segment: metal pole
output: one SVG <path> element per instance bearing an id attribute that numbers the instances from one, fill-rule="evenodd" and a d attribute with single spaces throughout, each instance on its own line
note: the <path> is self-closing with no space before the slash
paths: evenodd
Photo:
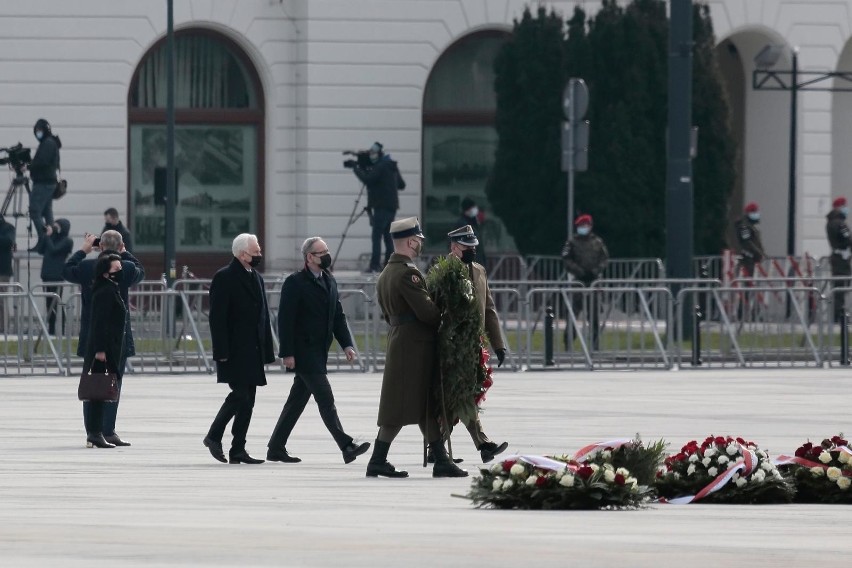
<path id="1" fill-rule="evenodd" d="M 798 70 L 798 48 L 794 47 L 792 51 L 792 61 L 791 102 L 789 158 L 788 204 L 788 223 L 787 256 L 795 256 L 795 237 L 796 229 L 795 225 L 796 203 L 796 184 L 797 116 Z"/>
<path id="2" fill-rule="evenodd" d="M 574 219 L 574 150 L 573 122 L 576 91 L 576 85 L 569 81 L 571 91 L 568 120 L 570 125 L 569 130 L 571 134 L 568 139 L 567 147 L 569 157 L 567 175 L 567 184 L 568 188 L 567 201 L 568 216 L 567 223 L 567 239 L 571 239 Z"/>
<path id="3" fill-rule="evenodd" d="M 175 58 L 174 41 L 173 0 L 167 0 L 167 98 L 166 151 L 167 159 L 166 178 L 165 229 L 165 239 L 164 270 L 168 287 L 171 288 L 176 278 L 175 237 L 175 209 L 176 205 L 174 153 L 175 147 L 175 97 L 174 62 Z"/>
<path id="4" fill-rule="evenodd" d="M 555 317 L 553 308 L 547 305 L 546 310 L 544 330 L 545 342 L 545 349 L 544 366 L 555 366 L 554 357 L 554 321 Z"/>

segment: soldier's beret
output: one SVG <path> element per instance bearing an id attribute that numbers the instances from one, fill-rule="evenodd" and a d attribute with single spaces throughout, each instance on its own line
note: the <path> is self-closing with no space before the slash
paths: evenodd
<path id="1" fill-rule="evenodd" d="M 408 218 L 392 222 L 389 230 L 390 234 L 393 239 L 400 239 L 412 236 L 416 236 L 420 238 L 426 238 L 423 234 L 417 217 Z"/>
<path id="2" fill-rule="evenodd" d="M 448 233 L 448 236 L 450 240 L 466 246 L 470 246 L 472 247 L 477 246 L 479 242 L 471 225 L 466 225 L 456 229 Z"/>

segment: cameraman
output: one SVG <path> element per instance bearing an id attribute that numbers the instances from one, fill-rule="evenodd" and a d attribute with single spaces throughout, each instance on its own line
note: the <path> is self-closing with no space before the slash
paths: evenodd
<path id="1" fill-rule="evenodd" d="M 58 137 L 52 134 L 50 124 L 44 119 L 39 119 L 32 128 L 39 145 L 33 158 L 28 167 L 32 183 L 32 187 L 29 204 L 29 214 L 37 234 L 37 244 L 30 251 L 36 251 L 46 232 L 45 227 L 54 224 L 52 203 L 57 181 L 57 171 L 60 167 L 60 154 L 61 142 Z"/>
<path id="2" fill-rule="evenodd" d="M 390 156 L 384 153 L 382 144 L 375 142 L 368 151 L 369 165 L 363 165 L 354 159 L 344 162 L 345 167 L 351 168 L 360 181 L 366 185 L 368 198 L 367 206 L 372 226 L 372 253 L 368 272 L 380 272 L 389 259 L 393 251 L 393 241 L 390 235 L 390 226 L 399 207 L 398 190 L 406 188 L 396 163 Z M 380 264 L 381 243 L 383 239 L 385 244 L 384 264 Z"/>

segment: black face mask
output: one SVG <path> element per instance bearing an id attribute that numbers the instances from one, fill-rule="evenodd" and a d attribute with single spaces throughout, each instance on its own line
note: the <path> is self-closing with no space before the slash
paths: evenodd
<path id="1" fill-rule="evenodd" d="M 320 259 L 320 263 L 319 267 L 324 270 L 329 268 L 331 265 L 332 259 L 330 254 L 327 253 L 319 257 Z"/>
<path id="2" fill-rule="evenodd" d="M 251 260 L 248 264 L 253 268 L 258 267 L 262 260 L 262 256 L 258 255 L 254 256 L 255 255 L 251 256 Z"/>
<path id="3" fill-rule="evenodd" d="M 476 248 L 470 248 L 462 251 L 461 258 L 462 262 L 469 264 L 473 263 L 475 259 L 476 253 Z"/>
<path id="4" fill-rule="evenodd" d="M 121 270 L 107 274 L 109 279 L 110 280 L 115 283 L 119 283 L 121 281 L 122 275 L 122 271 Z"/>

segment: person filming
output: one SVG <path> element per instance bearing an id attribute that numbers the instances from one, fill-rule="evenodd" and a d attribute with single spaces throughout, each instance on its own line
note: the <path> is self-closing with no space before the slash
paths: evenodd
<path id="1" fill-rule="evenodd" d="M 344 166 L 352 169 L 357 178 L 366 185 L 368 198 L 367 208 L 370 215 L 372 230 L 372 252 L 368 272 L 380 272 L 389 259 L 393 251 L 393 240 L 390 235 L 390 226 L 399 207 L 398 191 L 405 188 L 405 183 L 399 171 L 397 162 L 391 159 L 390 155 L 383 152 L 383 145 L 377 141 L 368 150 L 369 162 L 362 160 L 346 160 Z M 381 244 L 383 240 L 385 245 L 384 262 L 380 264 Z"/>
<path id="2" fill-rule="evenodd" d="M 39 145 L 28 168 L 32 182 L 32 188 L 29 203 L 29 214 L 37 236 L 36 246 L 29 250 L 37 252 L 38 244 L 44 237 L 46 233 L 46 226 L 52 226 L 54 222 L 52 202 L 57 180 L 57 171 L 60 167 L 60 149 L 62 145 L 60 139 L 52 133 L 51 127 L 47 120 L 40 118 L 35 124 L 33 130 Z"/>

